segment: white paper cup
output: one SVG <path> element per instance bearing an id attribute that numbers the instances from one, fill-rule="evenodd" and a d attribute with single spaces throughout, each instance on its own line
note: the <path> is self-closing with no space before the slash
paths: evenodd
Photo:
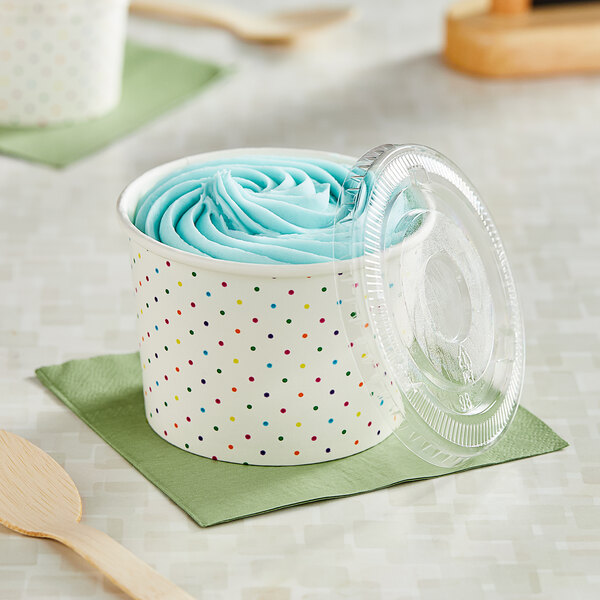
<path id="1" fill-rule="evenodd" d="M 0 0 L 0 124 L 15 126 L 37 126 L 81 121 L 101 116 L 113 109 L 120 99 L 128 0 Z"/>
<path id="2" fill-rule="evenodd" d="M 159 243 L 135 228 L 132 221 L 138 201 L 153 185 L 168 174 L 190 164 L 245 155 L 284 155 L 324 159 L 352 166 L 355 158 L 317 151 L 270 149 L 240 149 L 199 155 L 171 162 L 145 173 L 126 188 L 119 199 L 118 212 L 129 236 L 147 421 L 156 433 L 172 444 L 193 453 L 223 461 L 263 465 L 290 465 L 320 462 L 345 457 L 376 445 L 390 433 L 380 412 L 366 390 L 346 340 L 335 288 L 333 263 L 279 266 L 231 262 L 195 255 Z"/>

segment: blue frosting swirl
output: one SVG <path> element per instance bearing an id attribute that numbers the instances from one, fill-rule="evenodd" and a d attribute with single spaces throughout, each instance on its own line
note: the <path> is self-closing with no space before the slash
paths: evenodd
<path id="1" fill-rule="evenodd" d="M 350 258 L 352 252 L 349 245 L 333 244 L 333 227 L 341 186 L 351 167 L 326 160 L 261 155 L 237 157 L 190 165 L 167 176 L 151 188 L 139 201 L 134 219 L 134 225 L 149 236 L 167 245 L 189 252 L 214 258 L 247 263 L 280 264 L 304 264 L 330 261 L 334 258 Z"/>
<path id="2" fill-rule="evenodd" d="M 184 251 L 217 259 L 248 263 L 271 264 L 307 264 L 354 258 L 363 252 L 359 241 L 353 241 L 352 228 L 366 218 L 365 206 L 338 208 L 338 201 L 343 183 L 352 167 L 327 160 L 258 155 L 237 157 L 189 165 L 168 175 L 152 187 L 139 201 L 133 221 L 137 228 L 157 241 Z M 387 216 L 383 245 L 389 247 L 399 242 L 420 227 L 422 219 L 418 216 L 407 221 L 403 218 L 411 210 L 425 208 L 426 202 L 408 186 L 397 195 Z M 337 229 L 334 243 L 334 222 Z"/>

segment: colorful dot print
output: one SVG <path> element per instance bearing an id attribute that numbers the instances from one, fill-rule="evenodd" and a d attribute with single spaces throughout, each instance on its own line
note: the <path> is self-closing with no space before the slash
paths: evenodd
<path id="1" fill-rule="evenodd" d="M 137 304 L 140 354 L 143 366 L 144 398 L 149 424 L 165 440 L 188 451 L 212 459 L 246 464 L 279 465 L 305 464 L 340 458 L 369 448 L 385 439 L 383 416 L 365 388 L 344 335 L 339 335 L 344 326 L 337 302 L 331 273 L 299 278 L 254 277 L 203 270 L 156 256 L 131 240 L 134 259 L 131 264 Z"/>
<path id="2" fill-rule="evenodd" d="M 35 2 L 23 0 L 0 0 L 0 22 L 2 26 L 0 37 L 0 123 L 11 125 L 43 125 L 84 120 L 103 115 L 115 107 L 120 100 L 127 2 L 123 0 L 62 0 L 58 2 Z"/>

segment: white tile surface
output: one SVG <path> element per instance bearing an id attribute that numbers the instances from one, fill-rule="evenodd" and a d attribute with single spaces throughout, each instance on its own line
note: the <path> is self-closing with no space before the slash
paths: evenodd
<path id="1" fill-rule="evenodd" d="M 222 32 L 131 20 L 130 37 L 235 66 L 234 73 L 203 94 L 101 152 L 60 172 L 0 156 L 0 426 L 32 439 L 66 467 L 82 492 L 85 522 L 106 531 L 198 598 L 223 600 L 442 599 L 472 600 L 539 598 L 597 599 L 600 588 L 600 169 L 600 75 L 531 81 L 480 81 L 446 70 L 439 57 L 445 1 L 361 0 L 362 19 L 310 44 L 289 50 L 244 46 Z M 266 145 L 315 148 L 358 155 L 376 144 L 391 142 L 421 142 L 443 151 L 464 169 L 486 198 L 505 241 L 524 306 L 528 356 L 524 403 L 573 444 L 559 453 L 346 499 L 305 506 L 202 530 L 31 378 L 37 366 L 95 354 L 135 350 L 134 313 L 126 246 L 113 209 L 119 191 L 139 173 L 159 163 L 188 154 L 229 147 Z M 0 600 L 81 599 L 96 600 L 123 597 L 114 587 L 69 551 L 52 542 L 21 537 L 0 527 Z M 253 2 L 267 10 L 283 3 Z"/>

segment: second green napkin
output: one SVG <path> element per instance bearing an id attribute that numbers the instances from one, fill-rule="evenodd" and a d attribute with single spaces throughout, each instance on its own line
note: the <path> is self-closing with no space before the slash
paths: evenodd
<path id="1" fill-rule="evenodd" d="M 154 433 L 146 422 L 144 413 L 141 371 L 138 354 L 110 355 L 39 368 L 36 373 L 40 381 L 120 454 L 202 526 L 208 526 L 299 504 L 362 493 L 410 481 L 435 477 L 451 473 L 556 451 L 569 445 L 525 408 L 520 408 L 505 437 L 489 451 L 465 467 L 446 469 L 433 466 L 416 457 L 392 436 L 377 446 L 351 457 L 313 465 L 283 467 L 247 466 L 215 461 L 190 454 L 167 443 Z"/>
<path id="2" fill-rule="evenodd" d="M 198 92 L 224 71 L 218 66 L 157 48 L 152 48 L 132 42 L 127 42 L 124 65 L 122 97 L 118 107 L 103 117 L 77 124 L 47 127 L 0 127 L 0 152 L 57 167 L 63 167 L 101 148 L 132 131 Z"/>

